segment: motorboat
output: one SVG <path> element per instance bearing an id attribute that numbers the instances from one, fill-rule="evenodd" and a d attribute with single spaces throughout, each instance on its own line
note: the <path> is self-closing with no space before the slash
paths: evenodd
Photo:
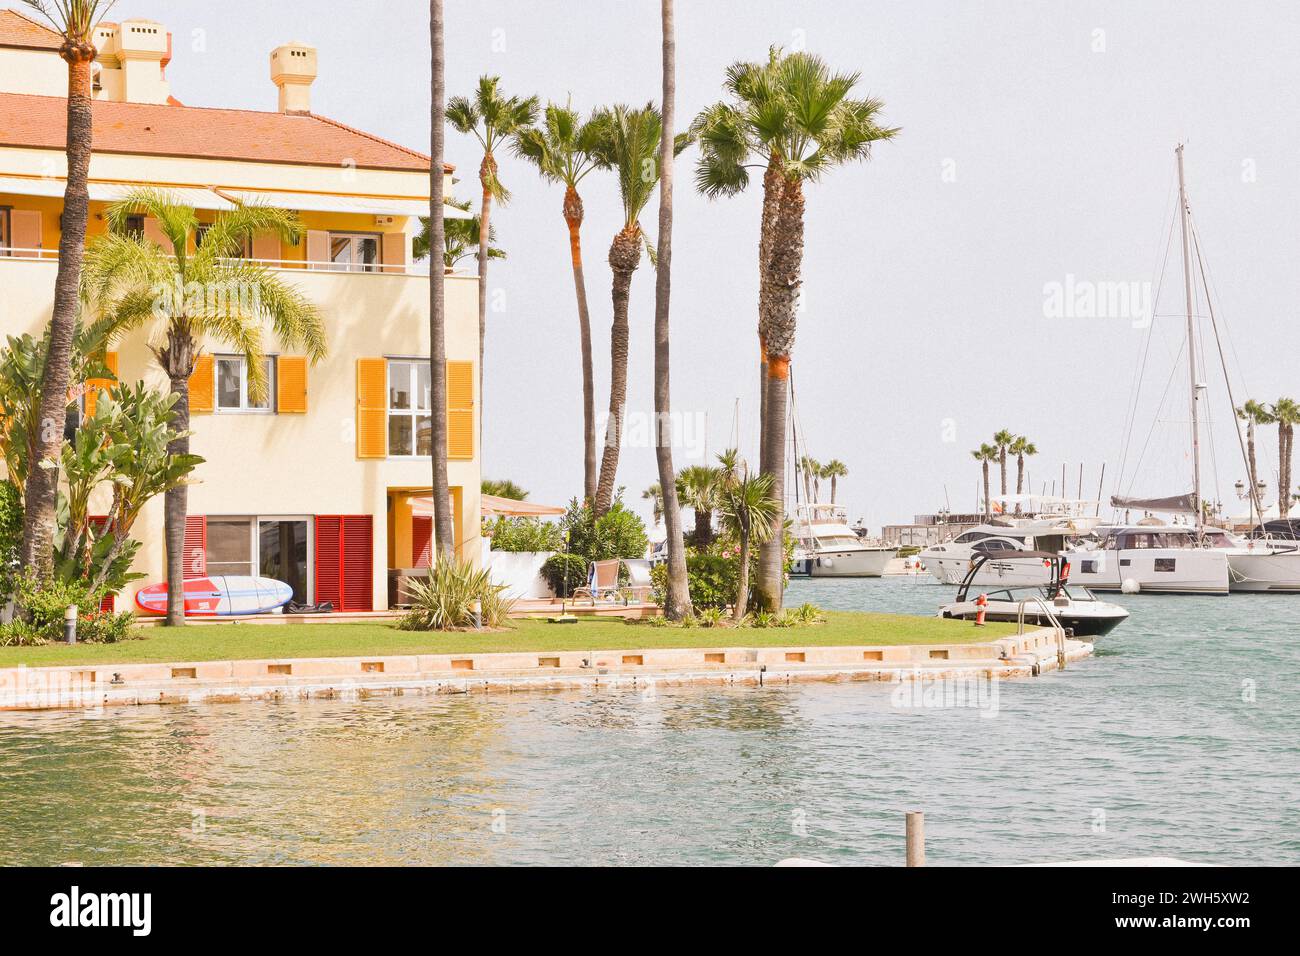
<path id="1" fill-rule="evenodd" d="M 1060 554 L 1046 551 L 1026 551 L 1010 557 L 976 556 L 961 583 L 955 601 L 942 607 L 939 617 L 975 621 L 982 610 L 986 621 L 1017 623 L 1040 627 L 1061 626 L 1074 637 L 1088 639 L 1105 635 L 1128 618 L 1129 612 L 1117 605 L 1100 600 L 1085 586 L 1068 584 L 1072 564 Z M 1024 583 L 1001 586 L 997 565 L 1014 562 L 1024 565 L 1021 581 L 1037 575 L 1038 584 Z"/>
<path id="2" fill-rule="evenodd" d="M 874 543 L 859 536 L 848 524 L 842 508 L 824 503 L 798 506 L 794 528 L 796 573 L 805 573 L 812 577 L 880 577 L 898 552 L 897 547 Z"/>
<path id="3" fill-rule="evenodd" d="M 1073 567 L 1074 581 L 1090 589 L 1109 592 L 1180 594 L 1228 594 L 1230 581 L 1229 556 L 1237 547 L 1236 542 L 1222 529 L 1184 525 L 1122 525 L 1109 527 L 1099 541 L 1090 541 L 1062 552 Z"/>
<path id="4" fill-rule="evenodd" d="M 1089 503 L 1024 496 L 1027 503 L 1050 509 L 1024 517 L 1008 515 L 966 530 L 950 541 L 931 546 L 921 551 L 918 557 L 935 578 L 945 584 L 956 585 L 963 579 L 976 556 L 1015 557 L 1016 552 L 1037 551 L 1061 552 L 1081 537 L 1090 533 L 1097 527 L 1100 518 L 1082 515 L 1083 506 Z M 1004 499 L 993 498 L 995 507 L 1004 507 L 1017 500 L 1014 495 Z M 1009 573 L 1022 566 L 1013 564 L 1007 567 Z"/>

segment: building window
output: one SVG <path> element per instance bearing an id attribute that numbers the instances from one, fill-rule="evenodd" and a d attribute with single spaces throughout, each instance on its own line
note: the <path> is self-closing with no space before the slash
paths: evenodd
<path id="1" fill-rule="evenodd" d="M 9 213 L 9 209 L 4 207 L 0 207 L 0 255 L 9 255 L 8 251 L 11 244 L 10 236 Z"/>
<path id="2" fill-rule="evenodd" d="M 206 568 L 208 576 L 253 576 L 253 522 L 248 518 L 207 517 Z"/>
<path id="3" fill-rule="evenodd" d="M 143 239 L 145 234 L 145 216 L 136 214 L 127 216 L 125 223 L 125 234 L 136 239 Z"/>
<path id="4" fill-rule="evenodd" d="M 388 453 L 390 457 L 426 457 L 432 454 L 431 397 L 431 378 L 429 362 L 414 360 L 391 360 L 388 365 Z"/>
<path id="5" fill-rule="evenodd" d="M 375 272 L 379 267 L 379 238 L 377 234 L 345 233 L 330 232 L 329 237 L 329 253 L 332 271 Z"/>
<path id="6" fill-rule="evenodd" d="M 275 372 L 276 364 L 273 357 L 263 358 L 267 386 L 265 395 L 257 402 L 249 394 L 249 378 L 247 374 L 247 359 L 242 356 L 219 355 L 214 358 L 216 381 L 216 411 L 231 413 L 273 413 L 276 388 Z"/>

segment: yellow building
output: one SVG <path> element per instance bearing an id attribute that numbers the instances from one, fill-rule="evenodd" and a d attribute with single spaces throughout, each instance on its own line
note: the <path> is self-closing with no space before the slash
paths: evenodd
<path id="1" fill-rule="evenodd" d="M 134 185 L 171 189 L 205 221 L 243 201 L 297 210 L 307 231 L 304 241 L 292 247 L 269 235 L 258 237 L 246 252 L 301 288 L 321 310 L 327 329 L 330 356 L 313 367 L 266 334 L 273 396 L 259 408 L 248 401 L 244 363 L 224 342 L 206 341 L 191 384 L 193 451 L 206 459 L 189 490 L 186 574 L 259 574 L 287 581 L 300 601 L 331 601 L 340 611 L 387 608 L 390 570 L 422 566 L 432 549 L 427 265 L 412 263 L 412 242 L 428 209 L 430 158 L 310 112 L 310 89 L 317 72 L 314 48 L 293 42 L 270 54 L 271 81 L 278 90 L 278 112 L 188 108 L 172 97 L 165 76 L 172 41 L 164 26 L 147 20 L 100 26 L 94 75 L 94 152 L 91 165 L 89 241 L 105 230 L 105 207 Z M 66 68 L 58 55 L 59 37 L 19 12 L 0 9 L 0 335 L 42 332 L 51 315 L 65 178 Z M 480 497 L 477 302 L 474 276 L 445 277 L 452 501 L 458 552 L 473 561 L 480 556 Z M 162 391 L 168 386 L 141 331 L 120 342 L 108 359 L 122 380 L 144 380 Z M 161 496 L 133 529 L 144 544 L 138 563 L 143 585 L 165 579 Z M 137 225 L 147 238 L 161 235 L 146 218 Z"/>

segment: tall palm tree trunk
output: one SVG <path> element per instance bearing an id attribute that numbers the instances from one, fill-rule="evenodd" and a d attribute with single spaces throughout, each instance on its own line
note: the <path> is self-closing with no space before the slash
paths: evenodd
<path id="1" fill-rule="evenodd" d="M 431 269 L 429 326 L 431 386 L 431 487 L 434 500 L 434 531 L 436 546 L 440 554 L 451 555 L 455 543 L 447 466 L 448 436 L 445 338 L 446 334 L 445 279 L 437 269 Z M 435 251 L 443 248 L 445 226 L 443 215 L 445 132 L 445 61 L 443 0 L 430 0 L 431 61 L 431 89 L 430 248 Z M 486 253 L 490 245 L 486 202 L 481 223 L 479 295 L 480 362 L 479 367 L 479 415 L 482 422 L 482 382 L 483 336 L 485 321 L 485 271 Z M 478 447 L 481 455 L 481 424 Z"/>
<path id="2" fill-rule="evenodd" d="M 767 383 L 767 413 L 763 424 L 762 447 L 767 461 L 776 463 L 774 470 L 764 472 L 772 476 L 771 497 L 777 508 L 775 526 L 778 530 L 772 539 L 761 544 L 754 590 L 755 603 L 760 609 L 775 612 L 782 608 L 784 577 L 784 545 L 781 530 L 783 526 L 784 470 L 783 466 L 785 437 L 788 421 L 788 388 L 789 360 L 785 357 L 769 356 Z"/>
<path id="3" fill-rule="evenodd" d="M 675 40 L 673 0 L 662 0 L 662 95 L 658 234 L 655 270 L 654 370 L 655 444 L 660 483 L 663 493 L 668 566 L 664 613 L 669 620 L 682 620 L 691 610 L 680 507 L 677 495 L 672 450 L 670 375 L 670 308 L 673 215 L 675 88 Z"/>
<path id="4" fill-rule="evenodd" d="M 174 455 L 188 455 L 190 447 L 190 404 L 189 385 L 195 358 L 193 341 L 185 326 L 174 321 L 169 328 L 166 347 L 159 353 L 159 360 L 168 377 L 171 394 L 177 397 L 173 409 L 172 429 L 174 437 L 168 442 L 168 453 Z M 188 511 L 188 485 L 180 483 L 164 492 L 164 537 L 168 588 L 166 626 L 181 626 L 185 624 L 184 601 L 184 542 Z"/>
<path id="5" fill-rule="evenodd" d="M 1247 417 L 1247 454 L 1248 476 L 1250 500 L 1258 512 L 1257 481 L 1257 469 L 1255 439 L 1255 423 L 1252 417 Z M 1262 524 L 1264 520 L 1263 513 L 1257 513 L 1256 517 Z"/>
<path id="6" fill-rule="evenodd" d="M 984 495 L 984 514 L 986 518 L 989 517 L 991 509 L 990 494 L 990 472 L 988 459 L 982 463 Z"/>
<path id="7" fill-rule="evenodd" d="M 595 502 L 598 476 L 597 467 L 592 344 L 590 321 L 581 249 L 580 230 L 585 215 L 581 198 L 574 187 L 570 186 L 566 190 L 563 208 L 564 216 L 569 232 L 572 265 L 579 320 L 583 391 L 584 479 L 584 501 Z"/>
<path id="8" fill-rule="evenodd" d="M 492 192 L 489 184 L 495 180 L 497 165 L 492 153 L 485 153 L 480 168 L 480 179 L 482 186 L 482 195 L 480 215 L 480 241 L 477 252 L 478 284 L 478 309 L 480 357 L 479 367 L 480 451 L 481 457 L 481 432 L 485 354 L 487 297 L 488 291 L 487 280 L 490 248 Z"/>
<path id="9" fill-rule="evenodd" d="M 833 506 L 836 500 L 836 495 L 837 481 L 836 477 L 833 473 L 830 478 L 830 502 Z"/>
<path id="10" fill-rule="evenodd" d="M 776 531 L 760 548 L 755 599 L 759 608 L 777 613 L 782 609 L 784 581 L 784 471 L 788 422 L 788 391 L 791 354 L 793 350 L 804 241 L 804 198 L 801 181 L 777 176 L 781 181 L 777 202 L 778 212 L 771 222 L 769 235 L 760 241 L 761 252 L 765 243 L 768 254 L 760 292 L 760 330 L 768 349 L 767 412 L 763 428 L 763 472 L 772 476 L 771 496 L 775 505 L 774 526 Z M 768 203 L 767 178 L 765 174 L 765 217 Z"/>
<path id="11" fill-rule="evenodd" d="M 609 261 L 613 274 L 612 282 L 611 371 L 609 413 L 594 508 L 596 516 L 604 515 L 612 504 L 619 458 L 623 419 L 626 401 L 629 339 L 628 314 L 631 278 L 639 263 L 640 251 L 640 230 L 634 226 L 627 226 L 615 236 L 610 248 Z M 672 479 L 663 483 L 666 514 L 670 494 L 675 496 Z"/>
<path id="12" fill-rule="evenodd" d="M 52 568 L 58 469 L 40 467 L 40 461 L 57 460 L 62 445 L 67 406 L 72 342 L 80 305 L 79 288 L 85 245 L 89 201 L 87 183 L 92 144 L 91 64 L 97 52 L 92 44 L 65 41 L 60 52 L 68 66 L 67 128 L 66 132 L 67 184 L 65 191 L 49 346 L 42 377 L 38 419 L 40 425 L 25 485 L 23 538 L 20 558 L 23 566 L 45 576 Z"/>
<path id="13" fill-rule="evenodd" d="M 1016 494 L 1020 496 L 1023 490 L 1024 470 L 1024 457 L 1021 453 L 1017 458 Z M 1020 505 L 1017 503 L 1017 511 L 1020 511 Z"/>
<path id="14" fill-rule="evenodd" d="M 1007 493 L 1007 452 L 1004 445 L 999 452 L 1000 482 L 1000 494 L 1005 497 Z"/>
<path id="15" fill-rule="evenodd" d="M 1289 506 L 1289 483 L 1288 446 L 1285 423 L 1279 420 L 1278 427 L 1279 471 L 1278 506 L 1279 518 L 1287 517 Z"/>

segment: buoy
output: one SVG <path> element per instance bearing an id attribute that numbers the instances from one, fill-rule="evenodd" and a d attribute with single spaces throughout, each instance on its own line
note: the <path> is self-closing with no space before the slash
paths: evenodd
<path id="1" fill-rule="evenodd" d="M 1140 590 L 1140 583 L 1135 579 L 1130 577 L 1123 580 L 1121 584 L 1121 592 L 1125 594 L 1137 594 Z"/>

